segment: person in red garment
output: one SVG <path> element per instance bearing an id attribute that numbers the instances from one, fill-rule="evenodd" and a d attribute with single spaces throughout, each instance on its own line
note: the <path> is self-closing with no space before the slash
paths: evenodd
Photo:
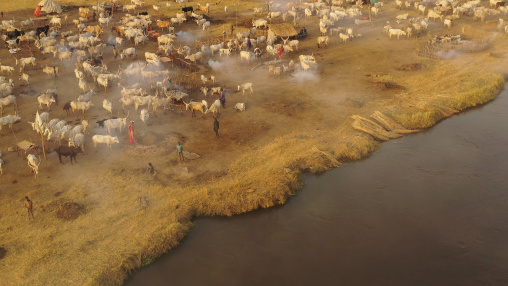
<path id="1" fill-rule="evenodd" d="M 280 59 L 282 59 L 282 57 L 284 50 L 282 45 L 280 45 L 278 51 L 279 60 Z"/>
<path id="2" fill-rule="evenodd" d="M 129 141 L 130 143 L 134 144 L 135 140 L 134 142 L 134 121 L 131 121 L 129 125 L 128 125 Z"/>

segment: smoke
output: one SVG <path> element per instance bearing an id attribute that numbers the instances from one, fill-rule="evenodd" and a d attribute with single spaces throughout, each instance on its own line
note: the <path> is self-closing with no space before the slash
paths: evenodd
<path id="1" fill-rule="evenodd" d="M 461 54 L 457 51 L 455 50 L 450 50 L 446 51 L 443 50 L 436 52 L 436 55 L 441 58 L 446 59 L 450 59 L 458 56 Z"/>
<path id="2" fill-rule="evenodd" d="M 208 64 L 213 70 L 218 71 L 224 69 L 225 65 L 223 62 L 221 62 L 210 59 L 208 62 Z"/>
<path id="3" fill-rule="evenodd" d="M 292 79 L 290 80 L 300 83 L 312 81 L 310 82 L 318 82 L 320 79 L 315 70 L 310 70 L 312 71 L 297 71 L 292 74 Z"/>
<path id="4" fill-rule="evenodd" d="M 196 39 L 196 35 L 192 32 L 182 31 L 180 31 L 176 33 L 177 37 L 177 39 L 187 45 L 188 44 L 194 44 L 194 43 Z"/>

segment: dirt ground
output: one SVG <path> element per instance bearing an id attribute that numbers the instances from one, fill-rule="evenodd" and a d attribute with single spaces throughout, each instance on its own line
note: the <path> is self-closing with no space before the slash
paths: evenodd
<path id="1" fill-rule="evenodd" d="M 268 75 L 267 64 L 278 60 L 265 53 L 260 61 L 240 62 L 238 55 L 208 57 L 213 62 L 203 61 L 194 67 L 199 71 L 191 75 L 197 88 L 201 86 L 199 75 L 216 75 L 217 85 L 226 88 L 226 107 L 220 114 L 220 138 L 215 139 L 212 114 L 192 118 L 190 112 L 178 106 L 151 115 L 145 127 L 133 108 L 129 108 L 129 118 L 135 121 L 136 145 L 129 144 L 127 130 L 115 133 L 121 141 L 109 150 L 103 144 L 94 148 L 91 138 L 92 134 L 106 134 L 105 130 L 96 126 L 96 121 L 109 117 L 101 105 L 104 97 L 112 101 L 114 116 L 125 117 L 119 102 L 120 89 L 115 82 L 107 91 L 98 87 L 92 101 L 94 105 L 85 115 L 67 116 L 61 106 L 81 94 L 73 71 L 76 59 L 59 61 L 32 48 L 37 59 L 37 69 L 25 71 L 33 78 L 29 87 L 21 84 L 19 71 L 4 76 L 15 79 L 14 93 L 18 99 L 18 113 L 23 119 L 14 125 L 12 133 L 5 125 L 0 140 L 4 174 L 0 178 L 0 197 L 3 207 L 0 213 L 0 268 L 5 269 L 0 276 L 0 285 L 94 285 L 101 281 L 116 284 L 127 270 L 141 265 L 125 263 L 148 246 L 159 232 L 179 224 L 188 232 L 191 217 L 198 213 L 185 193 L 225 181 L 240 158 L 245 159 L 251 154 L 268 163 L 279 160 L 277 153 L 257 152 L 281 138 L 291 138 L 287 146 L 299 146 L 299 140 L 305 141 L 335 131 L 334 138 L 366 138 L 375 149 L 379 142 L 351 127 L 353 114 L 368 116 L 377 110 L 412 109 L 411 100 L 404 101 L 404 106 L 397 106 L 400 94 L 408 89 L 379 79 L 386 77 L 397 79 L 434 72 L 432 68 L 444 61 L 459 67 L 472 68 L 471 54 L 447 59 L 432 59 L 418 56 L 416 51 L 419 41 L 415 38 L 390 39 L 382 31 L 388 20 L 395 26 L 395 15 L 407 13 L 416 18 L 416 10 L 398 11 L 393 3 L 387 3 L 372 23 L 356 27 L 351 19 L 343 20 L 341 26 L 354 27 L 355 38 L 343 44 L 335 34 L 327 47 L 317 48 L 316 39 L 319 33 L 317 16 L 302 19 L 298 26 L 307 28 L 310 36 L 300 41 L 300 50 L 283 56 L 282 62 L 297 61 L 300 54 L 313 54 L 318 64 L 315 70 L 307 72 L 294 71 L 275 77 Z M 71 165 L 69 158 L 63 158 L 64 164 L 60 164 L 56 153 L 50 151 L 58 145 L 47 141 L 48 154 L 39 167 L 39 177 L 35 180 L 26 162 L 26 155 L 7 151 L 21 141 L 28 140 L 40 145 L 40 138 L 26 121 L 33 122 L 38 106 L 36 97 L 43 91 L 57 88 L 59 105 L 51 106 L 50 118 L 64 119 L 75 126 L 86 118 L 92 127 L 86 138 L 84 154 L 78 154 L 77 164 Z M 439 20 L 430 23 L 427 32 L 420 34 L 419 40 L 433 35 L 458 34 L 474 30 L 476 35 L 491 35 L 491 46 L 478 53 L 493 60 L 489 64 L 492 73 L 506 73 L 506 36 L 498 31 L 497 20 L 494 16 L 485 23 L 464 16 L 454 22 L 451 29 L 445 30 Z M 102 59 L 113 73 L 135 61 L 144 62 L 144 51 L 156 52 L 158 43 L 152 41 L 136 46 L 137 59 L 122 60 L 112 58 L 112 47 L 108 45 Z M 193 39 L 207 40 L 207 36 L 190 20 L 175 29 L 187 32 L 177 37 L 175 46 L 188 44 L 194 49 Z M 199 158 L 179 163 L 175 146 L 178 141 L 182 141 L 185 151 L 198 154 Z M 35 220 L 27 222 L 23 202 L 25 194 L 34 200 Z M 221 9 L 212 9 L 210 19 L 227 24 L 237 22 L 233 16 L 225 18 Z M 175 82 L 181 81 L 184 70 L 171 63 L 164 63 L 164 68 L 170 71 Z M 1 65 L 15 66 L 14 58 L 3 46 L 0 50 Z M 47 65 L 61 68 L 58 80 L 43 73 L 41 69 Z M 103 278 L 105 271 L 124 267 L 119 280 Z M 218 96 L 205 98 L 197 89 L 188 92 L 193 100 L 206 99 L 210 105 Z M 237 84 L 253 82 L 253 94 L 237 92 Z M 238 23 L 244 23 L 253 18 L 252 9 L 239 13 Z M 32 10 L 9 13 L 5 17 L 24 18 L 31 14 Z M 117 35 L 105 27 L 101 39 L 105 41 Z M 150 176 L 146 171 L 148 161 L 154 165 L 158 175 Z M 139 81 L 140 76 L 122 81 L 122 86 L 129 86 Z M 246 103 L 247 111 L 239 112 L 232 108 L 239 102 Z M 256 186 L 240 182 L 240 189 L 256 190 Z M 320 150 L 340 142 L 321 142 Z M 24 48 L 16 57 L 28 57 L 31 53 Z M 70 23 L 62 27 L 62 31 L 77 29 Z M 149 94 L 153 94 L 146 81 L 140 81 Z M 4 115 L 13 113 L 13 106 L 4 109 Z M 77 8 L 71 8 L 68 14 L 75 17 Z M 115 23 L 125 13 L 114 14 Z M 135 45 L 125 42 L 119 50 Z M 87 77 L 88 83 L 93 84 L 91 77 Z M 154 19 L 162 18 L 156 12 Z"/>

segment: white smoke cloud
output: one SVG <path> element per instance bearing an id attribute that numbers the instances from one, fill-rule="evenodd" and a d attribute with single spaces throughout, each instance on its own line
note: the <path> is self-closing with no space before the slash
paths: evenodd
<path id="1" fill-rule="evenodd" d="M 456 57 L 460 55 L 460 53 L 455 50 L 451 50 L 445 51 L 441 50 L 441 51 L 436 52 L 436 55 L 441 58 L 446 59 L 450 59 Z"/>
<path id="2" fill-rule="evenodd" d="M 293 73 L 292 76 L 291 80 L 299 83 L 306 82 L 310 82 L 308 81 L 314 82 L 318 82 L 320 79 L 315 70 L 303 71 L 300 70 Z"/>
<path id="3" fill-rule="evenodd" d="M 183 42 L 183 44 L 194 44 L 195 40 L 196 40 L 196 36 L 194 33 L 185 31 L 180 31 L 176 33 L 178 41 L 181 42 Z"/>
<path id="4" fill-rule="evenodd" d="M 211 59 L 208 61 L 208 65 L 214 70 L 217 71 L 222 70 L 225 66 L 225 64 L 223 62 L 217 61 Z"/>

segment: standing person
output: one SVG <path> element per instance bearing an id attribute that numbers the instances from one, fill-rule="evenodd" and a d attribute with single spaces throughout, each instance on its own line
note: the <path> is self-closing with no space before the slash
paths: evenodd
<path id="1" fill-rule="evenodd" d="M 25 196 L 25 200 L 24 205 L 27 210 L 28 215 L 28 219 L 30 219 L 30 215 L 33 217 L 31 218 L 35 218 L 33 214 L 33 202 L 27 197 L 29 196 Z"/>
<path id="2" fill-rule="evenodd" d="M 53 67 L 53 74 L 55 79 L 59 79 L 58 78 L 56 67 Z"/>
<path id="3" fill-rule="evenodd" d="M 250 52 L 252 45 L 250 37 L 250 35 L 247 39 L 247 47 Z"/>
<path id="4" fill-rule="evenodd" d="M 142 26 L 143 35 L 146 35 L 147 29 L 145 25 Z"/>
<path id="5" fill-rule="evenodd" d="M 92 15 L 93 21 L 95 21 L 96 17 L 96 13 L 94 10 Z"/>
<path id="6" fill-rule="evenodd" d="M 220 137 L 219 136 L 219 122 L 215 116 L 214 120 L 214 124 L 213 126 L 215 127 L 213 127 L 216 134 L 216 138 Z"/>
<path id="7" fill-rule="evenodd" d="M 226 99 L 225 98 L 225 93 L 223 88 L 221 88 L 221 91 L 219 97 L 220 102 L 222 107 L 225 108 Z"/>
<path id="8" fill-rule="evenodd" d="M 183 150 L 183 146 L 179 141 L 178 144 L 176 146 L 179 157 L 180 162 L 184 161 Z"/>
<path id="9" fill-rule="evenodd" d="M 128 125 L 129 141 L 132 145 L 133 144 L 135 143 L 134 138 L 134 121 L 131 120 L 130 124 Z"/>
<path id="10" fill-rule="evenodd" d="M 113 51 L 114 59 L 117 59 L 118 53 L 117 49 L 116 51 L 116 47 L 117 46 L 113 45 Z"/>
<path id="11" fill-rule="evenodd" d="M 0 12 L 2 19 L 4 16 L 4 15 L 3 11 L 1 12 Z"/>
<path id="12" fill-rule="evenodd" d="M 232 36 L 234 32 L 234 27 L 232 23 L 231 28 L 231 36 Z"/>
<path id="13" fill-rule="evenodd" d="M 282 59 L 282 55 L 284 51 L 284 49 L 282 45 L 280 45 L 278 51 L 279 60 L 280 59 Z"/>

